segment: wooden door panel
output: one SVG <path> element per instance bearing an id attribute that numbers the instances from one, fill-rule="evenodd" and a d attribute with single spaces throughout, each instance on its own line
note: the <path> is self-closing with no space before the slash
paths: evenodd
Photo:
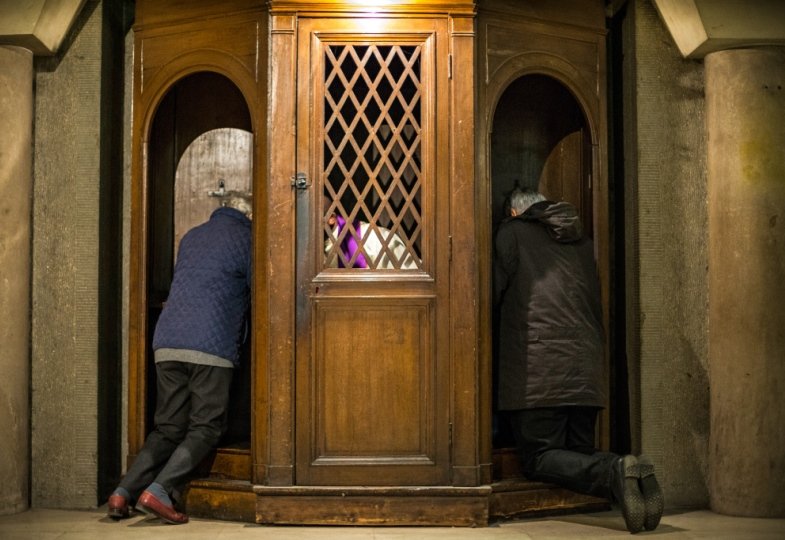
<path id="1" fill-rule="evenodd" d="M 560 141 L 556 142 L 544 162 L 539 184 L 539 189 L 548 199 L 556 201 L 566 201 L 574 205 L 580 212 L 584 208 L 584 188 L 585 166 L 583 159 L 584 133 L 581 129 L 565 135 Z"/>
<path id="2" fill-rule="evenodd" d="M 388 464 L 418 461 L 434 462 L 434 451 L 430 428 L 434 423 L 433 401 L 430 396 L 434 384 L 433 355 L 428 349 L 432 330 L 431 311 L 427 302 L 404 302 L 396 303 L 331 301 L 316 301 L 314 318 L 317 330 L 311 401 L 314 405 L 314 440 L 310 446 L 316 453 L 312 458 L 314 464 L 334 462 L 370 464 L 375 461 Z"/>
<path id="3" fill-rule="evenodd" d="M 587 142 L 587 132 L 583 129 L 579 129 L 566 135 L 556 143 L 544 162 L 539 184 L 539 189 L 548 199 L 556 201 L 566 201 L 574 205 L 578 210 L 584 226 L 584 233 L 593 238 L 593 216 L 590 177 L 590 146 Z"/>

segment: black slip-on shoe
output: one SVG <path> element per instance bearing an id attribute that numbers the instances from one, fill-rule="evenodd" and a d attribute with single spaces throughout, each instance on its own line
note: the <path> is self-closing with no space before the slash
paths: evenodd
<path id="1" fill-rule="evenodd" d="M 611 489 L 614 499 L 620 506 L 627 529 L 634 534 L 643 530 L 646 516 L 645 509 L 645 502 L 639 486 L 639 469 L 637 459 L 631 455 L 625 455 L 614 462 L 612 466 L 611 481 Z"/>
<path id="2" fill-rule="evenodd" d="M 664 510 L 664 498 L 658 482 L 654 474 L 654 466 L 648 457 L 642 455 L 638 458 L 639 476 L 639 488 L 644 499 L 645 513 L 644 528 L 647 530 L 654 530 L 658 525 Z"/>

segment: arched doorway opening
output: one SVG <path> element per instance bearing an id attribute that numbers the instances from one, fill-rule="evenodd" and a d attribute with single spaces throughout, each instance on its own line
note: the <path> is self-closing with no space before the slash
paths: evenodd
<path id="1" fill-rule="evenodd" d="M 591 130 L 581 105 L 570 90 L 562 82 L 551 76 L 535 73 L 521 76 L 510 83 L 500 95 L 494 112 L 490 131 L 489 164 L 491 191 L 491 229 L 493 237 L 504 216 L 502 207 L 506 196 L 515 186 L 537 190 L 550 200 L 571 202 L 577 208 L 588 236 L 593 237 L 592 157 Z M 496 364 L 498 336 L 497 314 L 494 308 L 492 317 L 493 361 L 493 408 L 492 441 L 494 452 L 494 476 L 496 480 L 521 476 L 515 444 L 506 425 L 504 415 L 497 412 L 495 401 L 497 378 Z M 493 257 L 493 247 L 487 256 Z"/>
<path id="2" fill-rule="evenodd" d="M 568 88 L 554 78 L 546 75 L 534 74 L 520 77 L 508 86 L 498 101 L 493 118 L 490 153 L 492 193 L 493 202 L 492 215 L 494 230 L 502 218 L 502 205 L 505 195 L 516 185 L 540 190 L 548 199 L 569 201 L 578 208 L 587 231 L 592 235 L 591 164 L 591 140 L 589 127 L 580 105 Z"/>
<path id="3" fill-rule="evenodd" d="M 155 111 L 147 142 L 147 193 L 145 203 L 147 218 L 146 302 L 147 310 L 146 346 L 143 402 L 145 435 L 152 429 L 155 406 L 155 368 L 151 343 L 156 323 L 169 292 L 179 240 L 187 230 L 207 220 L 214 209 L 222 205 L 226 198 L 236 192 L 252 193 L 254 163 L 252 119 L 244 96 L 230 79 L 215 72 L 197 72 L 181 79 L 170 87 Z M 224 477 L 250 480 L 251 460 L 251 347 L 250 336 L 243 347 L 241 367 L 235 370 L 230 407 L 228 429 L 217 450 L 203 466 L 202 474 L 217 473 Z M 132 455 L 138 448 L 130 448 Z"/>

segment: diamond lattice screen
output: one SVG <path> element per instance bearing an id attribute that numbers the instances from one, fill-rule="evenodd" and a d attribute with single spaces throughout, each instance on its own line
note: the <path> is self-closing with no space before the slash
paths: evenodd
<path id="1" fill-rule="evenodd" d="M 368 45 L 342 44 L 325 47 L 325 81 L 323 152 L 323 176 L 325 220 L 325 263 L 327 267 L 407 270 L 422 268 L 421 139 L 421 47 L 414 45 Z"/>

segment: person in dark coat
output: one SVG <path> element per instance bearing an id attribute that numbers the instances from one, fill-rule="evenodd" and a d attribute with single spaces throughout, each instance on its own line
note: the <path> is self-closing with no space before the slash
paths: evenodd
<path id="1" fill-rule="evenodd" d="M 189 475 L 217 443 L 227 429 L 227 412 L 233 368 L 237 367 L 250 304 L 251 264 L 251 206 L 247 199 L 236 197 L 228 200 L 227 205 L 214 210 L 208 221 L 188 231 L 180 242 L 171 289 L 155 328 L 153 343 L 157 382 L 157 400 L 153 430 L 125 476 L 108 500 L 108 515 L 115 519 L 129 517 L 129 507 L 137 506 L 169 523 L 186 523 L 189 516 L 174 509 L 173 493 L 181 488 Z"/>
<path id="2" fill-rule="evenodd" d="M 494 299 L 499 311 L 499 337 L 497 403 L 500 411 L 505 411 L 521 454 L 523 472 L 531 479 L 558 484 L 576 492 L 607 498 L 620 504 L 627 528 L 633 533 L 657 528 L 663 509 L 663 498 L 650 461 L 646 458 L 600 451 L 595 448 L 595 427 L 597 416 L 606 401 L 603 349 L 602 313 L 598 279 L 591 240 L 583 235 L 581 221 L 574 206 L 568 203 L 547 201 L 537 192 L 515 188 L 504 202 L 508 216 L 500 225 L 495 240 Z"/>

